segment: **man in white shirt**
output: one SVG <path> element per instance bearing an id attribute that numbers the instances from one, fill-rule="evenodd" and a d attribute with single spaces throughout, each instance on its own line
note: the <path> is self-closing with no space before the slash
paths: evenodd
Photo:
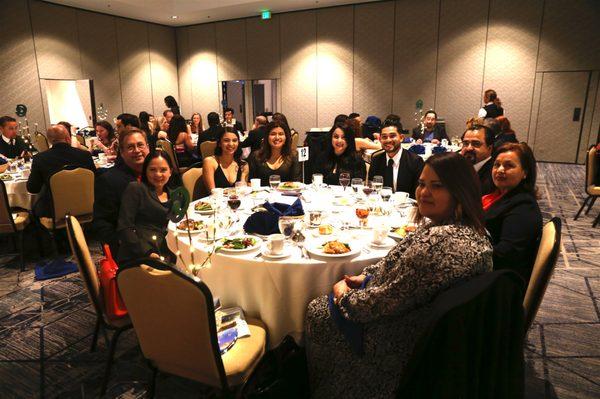
<path id="1" fill-rule="evenodd" d="M 491 173 L 493 162 L 492 155 L 494 138 L 494 134 L 492 130 L 486 126 L 479 124 L 475 121 L 464 133 L 462 137 L 462 148 L 460 153 L 474 165 L 474 169 L 478 174 L 481 184 L 482 196 L 491 193 L 494 189 Z"/>
<path id="2" fill-rule="evenodd" d="M 4 116 L 0 118 L 0 154 L 7 158 L 15 158 L 24 156 L 29 152 L 29 147 L 17 133 L 18 129 L 18 124 L 16 120 L 9 116 Z"/>

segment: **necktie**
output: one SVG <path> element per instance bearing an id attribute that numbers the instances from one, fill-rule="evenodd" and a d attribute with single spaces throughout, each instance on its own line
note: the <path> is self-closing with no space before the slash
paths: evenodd
<path id="1" fill-rule="evenodd" d="M 10 142 L 11 146 L 14 146 L 15 144 L 15 140 L 13 137 Z"/>
<path id="2" fill-rule="evenodd" d="M 393 167 L 394 163 L 393 159 L 389 159 L 387 163 L 387 164 L 384 176 L 384 186 L 393 188 L 392 189 L 394 193 L 395 192 L 395 188 L 393 184 Z"/>

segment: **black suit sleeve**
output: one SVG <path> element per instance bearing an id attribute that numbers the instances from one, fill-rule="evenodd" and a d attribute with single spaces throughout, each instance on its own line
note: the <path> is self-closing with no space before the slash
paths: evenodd
<path id="1" fill-rule="evenodd" d="M 379 155 L 379 156 L 371 158 L 371 162 L 368 174 L 368 180 L 372 182 L 373 178 L 376 174 L 378 164 L 380 159 L 382 155 Z"/>
<path id="2" fill-rule="evenodd" d="M 424 167 L 424 163 L 423 159 L 419 156 L 415 156 L 412 161 L 411 164 L 413 178 L 410 193 L 409 191 L 409 196 L 414 199 L 416 198 L 416 189 L 418 185 L 418 180 Z"/>
<path id="3" fill-rule="evenodd" d="M 31 193 L 36 194 L 40 192 L 42 187 L 45 183 L 42 171 L 42 166 L 39 165 L 39 159 L 35 156 L 32 161 L 30 175 L 27 181 L 27 191 Z"/>
<path id="4" fill-rule="evenodd" d="M 360 178 L 364 180 L 366 176 L 366 164 L 362 157 L 356 157 L 355 162 L 355 166 L 354 168 L 352 177 L 355 178 Z"/>
<path id="5" fill-rule="evenodd" d="M 421 134 L 420 130 L 421 130 L 419 126 L 418 126 L 414 128 L 413 127 L 412 134 L 412 138 L 415 140 L 417 140 L 421 138 Z"/>
<path id="6" fill-rule="evenodd" d="M 537 237 L 541 224 L 537 217 L 538 213 L 535 207 L 532 203 L 522 203 L 507 212 L 501 221 L 501 225 L 499 241 L 493 247 L 493 252 L 494 264 L 508 264 L 521 261 L 522 254 L 527 252 L 528 248 Z"/>
<path id="7" fill-rule="evenodd" d="M 442 140 L 444 139 L 449 140 L 448 136 L 446 132 L 445 127 L 438 125 L 436 126 L 440 126 L 439 128 L 439 132 L 438 137 L 437 139 L 441 141 Z"/>
<path id="8" fill-rule="evenodd" d="M 111 183 L 107 178 L 106 173 L 96 177 L 95 188 L 94 215 L 93 226 L 97 236 L 101 243 L 108 243 L 112 249 L 116 248 L 118 241 L 115 232 L 115 223 L 118 219 L 119 205 L 119 200 Z"/>
<path id="9" fill-rule="evenodd" d="M 248 147 L 252 147 L 254 143 L 256 143 L 258 137 L 258 132 L 252 130 L 248 133 L 248 137 L 242 142 L 241 147 L 244 148 Z"/>
<path id="10" fill-rule="evenodd" d="M 119 239 L 119 247 L 126 247 L 128 253 L 136 257 L 142 257 L 150 254 L 154 248 L 138 237 L 135 223 L 136 221 L 137 212 L 145 198 L 144 188 L 137 182 L 132 182 L 127 187 L 123 195 L 119 214 L 117 232 Z"/>

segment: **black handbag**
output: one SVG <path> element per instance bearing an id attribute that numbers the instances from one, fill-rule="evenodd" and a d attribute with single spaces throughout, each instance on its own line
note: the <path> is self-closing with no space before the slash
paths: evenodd
<path id="1" fill-rule="evenodd" d="M 310 393 L 309 388 L 307 362 L 305 349 L 297 345 L 293 338 L 288 335 L 282 341 L 279 346 L 266 352 L 242 389 L 241 397 L 247 399 L 259 399 L 278 398 L 299 399 L 309 398 Z"/>

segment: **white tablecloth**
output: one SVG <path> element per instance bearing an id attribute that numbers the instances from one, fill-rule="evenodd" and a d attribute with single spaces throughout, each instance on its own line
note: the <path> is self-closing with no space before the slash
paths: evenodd
<path id="1" fill-rule="evenodd" d="M 17 207 L 29 210 L 31 210 L 37 198 L 37 195 L 29 193 L 26 188 L 27 180 L 26 178 L 22 178 L 21 175 L 12 175 L 14 180 L 4 181 L 7 190 L 9 205 L 11 207 Z"/>
<path id="2" fill-rule="evenodd" d="M 276 346 L 286 334 L 292 334 L 297 340 L 302 338 L 306 307 L 312 299 L 331 292 L 333 284 L 343 278 L 344 274 L 352 275 L 360 273 L 365 266 L 372 264 L 385 255 L 391 248 L 375 249 L 368 244 L 373 234 L 370 229 L 363 230 L 354 228 L 358 221 L 353 206 L 331 206 L 333 196 L 328 192 L 313 195 L 310 203 L 303 202 L 305 210 L 313 208 L 325 209 L 329 215 L 325 222 L 338 227 L 348 221 L 353 228 L 340 232 L 337 228 L 335 235 L 352 246 L 365 247 L 357 256 L 343 259 L 314 259 L 312 254 L 310 259 L 302 258 L 300 249 L 291 245 L 287 247 L 290 252 L 289 258 L 277 261 L 263 258 L 258 251 L 244 255 L 228 255 L 217 253 L 211 256 L 210 267 L 201 269 L 198 275 L 208 286 L 215 297 L 219 297 L 223 306 L 241 306 L 249 317 L 259 317 L 267 325 L 270 346 Z M 171 222 L 167 239 L 169 247 L 173 252 L 179 251 L 186 265 L 191 265 L 189 238 L 184 234 L 175 234 L 175 226 Z M 259 196 L 258 198 L 244 197 L 241 209 L 245 208 L 248 212 L 238 211 L 239 220 L 237 231 L 250 213 L 252 206 L 265 201 Z M 195 264 L 201 263 L 210 248 L 200 240 L 193 238 Z M 305 230 L 307 248 L 316 242 L 322 243 L 330 240 L 332 236 L 319 236 L 316 229 Z M 406 217 L 394 212 L 385 220 L 392 220 L 394 225 L 401 225 Z M 270 195 L 269 201 L 290 201 L 290 197 L 282 197 L 274 193 Z M 371 226 L 382 222 L 383 218 L 370 217 Z M 179 260 L 178 265 L 185 270 L 183 263 Z M 188 214 L 193 215 L 193 204 Z M 221 213 L 230 212 L 224 209 Z M 325 199 L 329 195 L 329 202 Z"/>

